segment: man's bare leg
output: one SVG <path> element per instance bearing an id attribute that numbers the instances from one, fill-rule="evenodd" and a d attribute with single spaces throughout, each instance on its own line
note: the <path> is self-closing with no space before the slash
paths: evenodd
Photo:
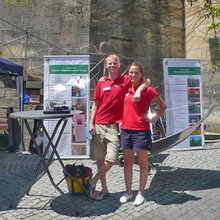
<path id="1" fill-rule="evenodd" d="M 113 162 L 106 161 L 102 160 L 98 160 L 97 163 L 98 171 L 96 175 L 90 180 L 90 184 L 94 189 L 97 183 L 99 179 L 100 180 L 102 185 L 102 192 L 103 192 L 107 193 L 108 191 L 106 180 L 106 173 L 111 169 L 114 164 Z M 92 196 L 90 193 L 90 197 L 94 197 L 96 195 L 92 194 Z"/>

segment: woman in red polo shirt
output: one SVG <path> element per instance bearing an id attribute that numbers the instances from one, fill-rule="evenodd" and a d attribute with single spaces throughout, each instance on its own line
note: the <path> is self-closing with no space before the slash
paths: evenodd
<path id="1" fill-rule="evenodd" d="M 126 192 L 120 199 L 120 203 L 125 203 L 132 198 L 132 192 L 131 188 L 132 184 L 132 169 L 134 161 L 134 151 L 136 151 L 138 159 L 138 163 L 140 168 L 140 182 L 138 194 L 134 202 L 134 205 L 140 205 L 145 202 L 144 191 L 146 184 L 148 176 L 148 153 L 151 148 L 152 143 L 151 138 L 150 123 L 154 124 L 160 117 L 164 112 L 166 108 L 166 104 L 159 95 L 158 92 L 151 87 L 147 87 L 141 94 L 141 98 L 140 102 L 132 102 L 133 96 L 138 87 L 140 86 L 143 74 L 142 67 L 139 63 L 134 62 L 128 67 L 128 72 L 131 82 L 131 86 L 125 96 L 124 101 L 124 106 L 123 119 L 121 127 L 121 147 L 123 151 L 124 159 L 124 172 L 126 188 Z M 150 120 L 147 116 L 148 110 L 152 100 L 159 106 L 159 108 L 155 116 Z"/>

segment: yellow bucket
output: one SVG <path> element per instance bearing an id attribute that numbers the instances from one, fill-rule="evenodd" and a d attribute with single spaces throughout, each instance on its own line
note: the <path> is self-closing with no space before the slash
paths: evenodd
<path id="1" fill-rule="evenodd" d="M 69 191 L 71 194 L 80 193 L 85 193 L 85 192 L 81 186 L 76 182 L 71 179 L 69 175 L 67 178 L 67 182 Z M 74 177 L 75 179 L 83 185 L 83 179 L 82 177 Z M 88 176 L 84 178 L 85 179 L 85 183 L 84 187 L 86 187 L 87 182 L 90 180 L 90 176 Z"/>

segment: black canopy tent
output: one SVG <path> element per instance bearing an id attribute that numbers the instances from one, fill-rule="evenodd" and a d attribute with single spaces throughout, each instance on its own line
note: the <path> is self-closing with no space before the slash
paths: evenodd
<path id="1" fill-rule="evenodd" d="M 16 81 L 16 87 L 17 93 L 18 105 L 19 111 L 23 111 L 23 66 L 19 65 L 4 59 L 0 57 L 0 75 L 3 75 L 14 76 Z M 21 142 L 23 148 L 23 123 L 21 120 Z"/>

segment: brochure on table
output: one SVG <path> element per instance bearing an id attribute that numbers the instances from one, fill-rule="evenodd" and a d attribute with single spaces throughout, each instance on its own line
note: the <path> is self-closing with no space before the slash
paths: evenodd
<path id="1" fill-rule="evenodd" d="M 166 118 L 166 131 L 167 135 L 171 135 L 183 130 L 191 126 L 202 118 L 202 97 L 201 74 L 200 60 L 182 59 L 163 59 L 164 78 L 165 96 L 165 101 L 167 105 Z M 172 148 L 173 150 L 194 149 L 199 149 L 204 147 L 204 134 L 203 125 L 201 124 L 192 134 L 189 138 Z"/>
<path id="2" fill-rule="evenodd" d="M 85 55 L 86 56 L 46 56 L 44 59 L 44 109 L 53 109 L 54 106 L 66 106 L 74 110 L 79 110 L 83 113 L 72 116 L 74 118 L 69 118 L 65 129 L 59 143 L 57 150 L 61 158 L 89 158 L 90 154 L 89 141 L 86 137 L 86 125 L 88 124 L 89 102 L 89 96 L 90 98 L 89 89 L 89 61 L 90 63 L 89 56 Z M 49 120 L 44 123 L 51 136 L 54 129 L 57 120 Z M 46 136 L 44 138 L 44 149 L 48 141 Z M 49 151 L 47 156 L 51 155 L 52 147 Z M 59 133 L 59 129 L 58 131 L 55 140 L 57 139 Z"/>

